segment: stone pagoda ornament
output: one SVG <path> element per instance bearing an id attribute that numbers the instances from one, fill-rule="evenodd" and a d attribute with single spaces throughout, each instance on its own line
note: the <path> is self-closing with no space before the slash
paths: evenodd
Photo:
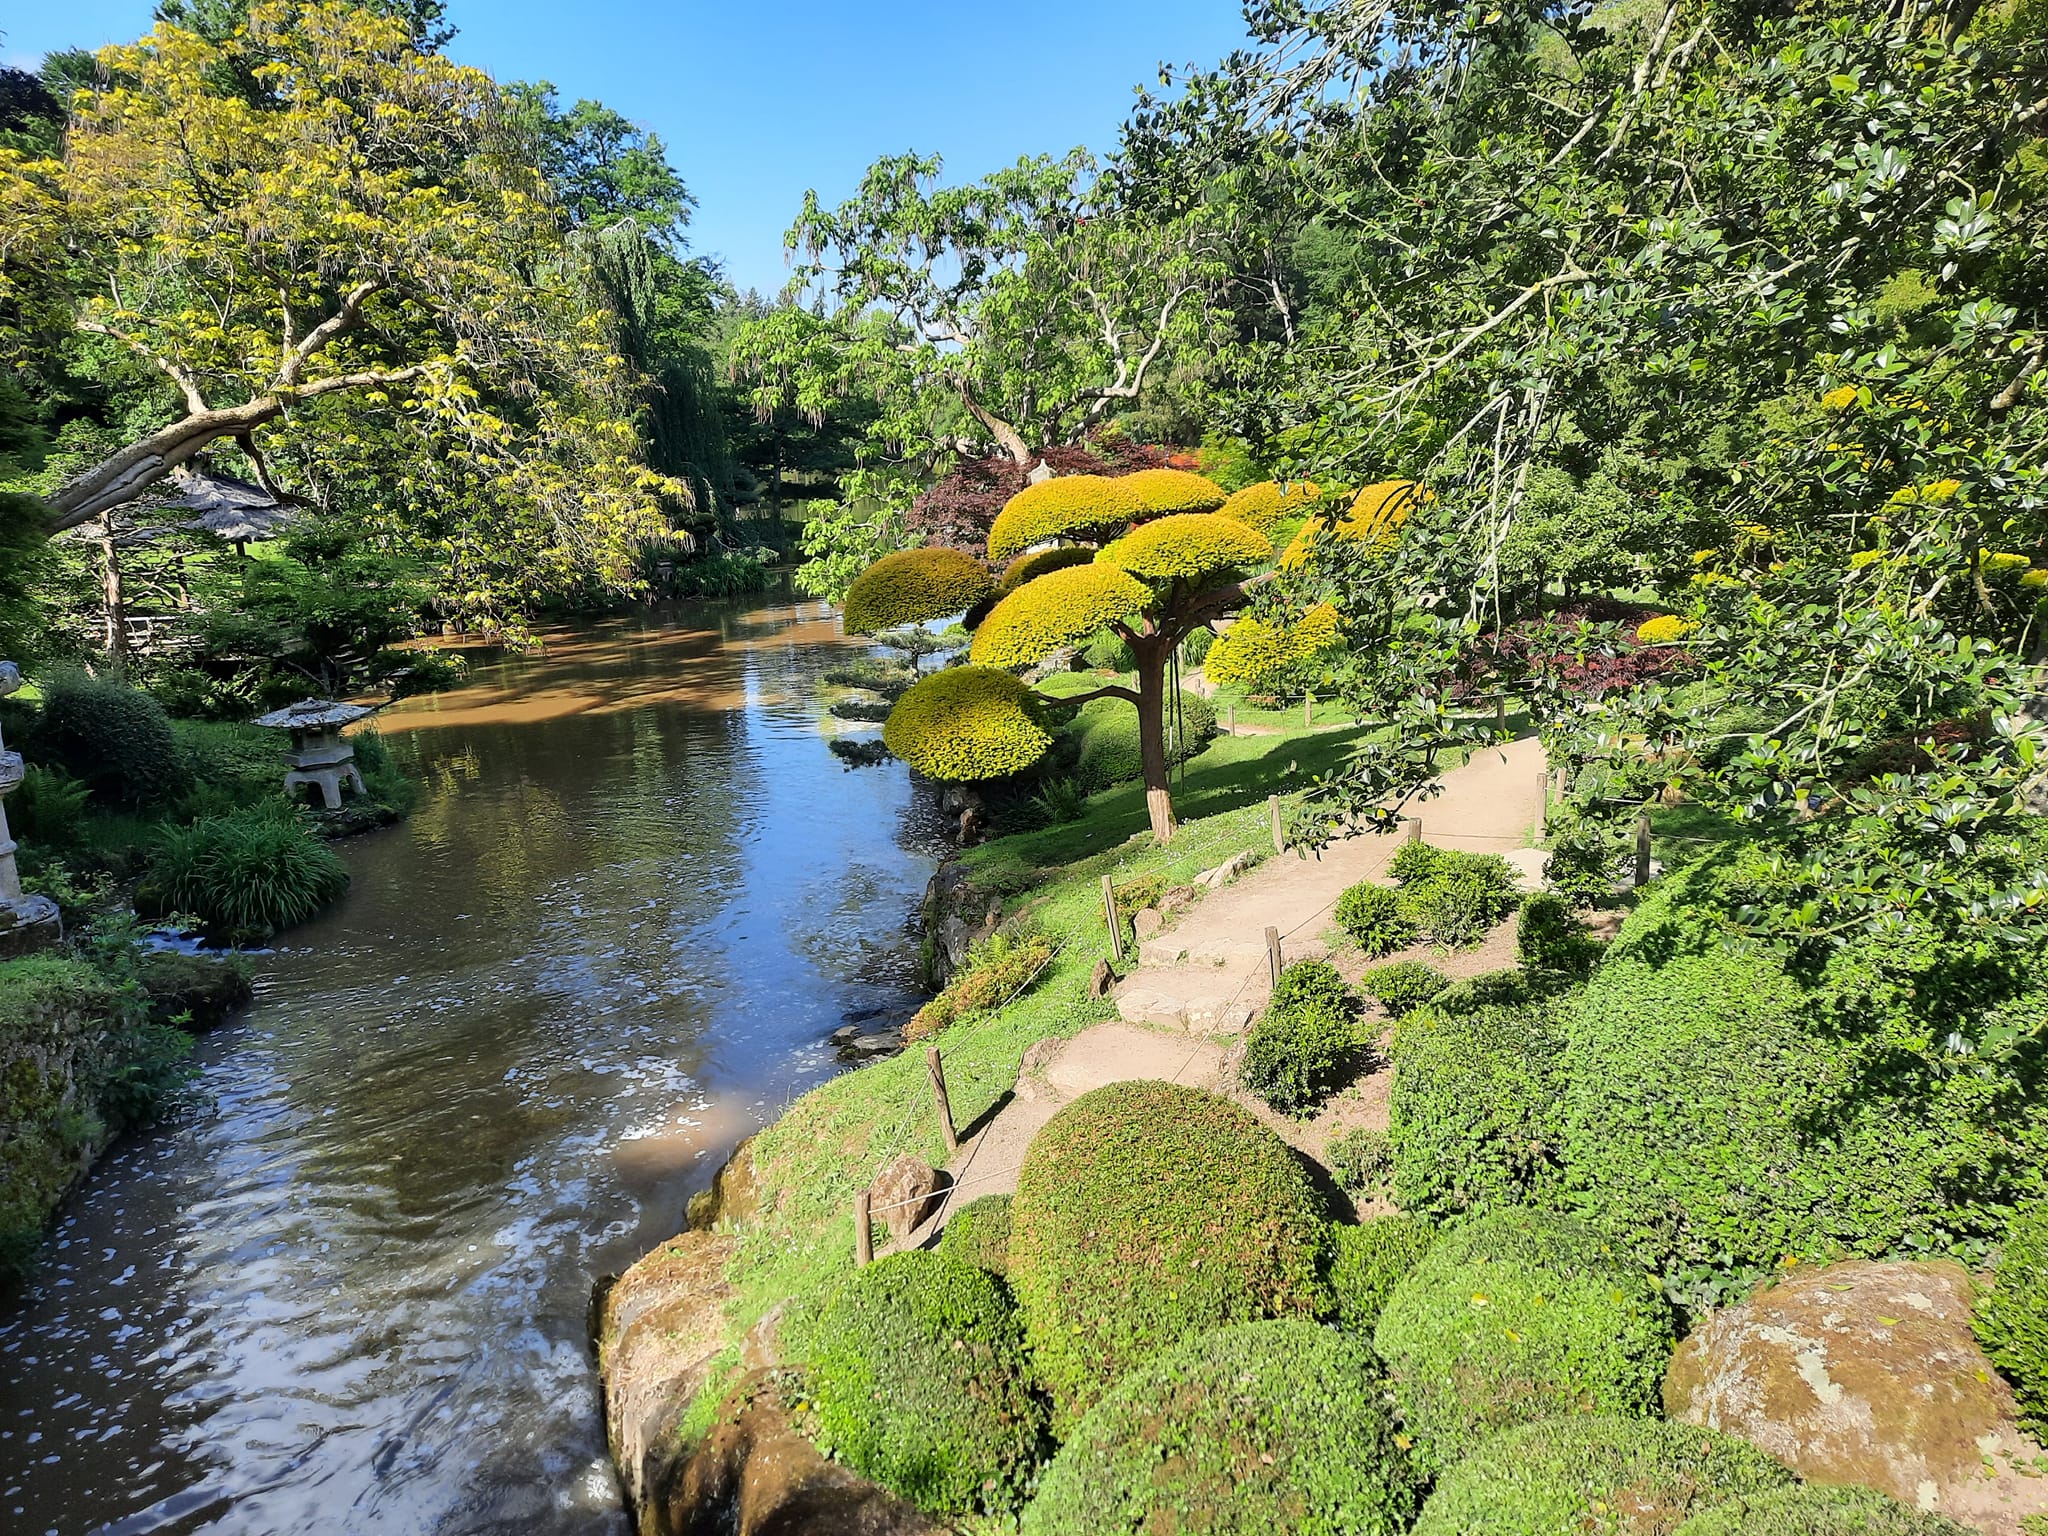
<path id="1" fill-rule="evenodd" d="M 15 859 L 17 845 L 9 834 L 4 806 L 5 798 L 21 785 L 25 772 L 22 756 L 5 749 L 4 741 L 0 741 L 0 957 L 25 953 L 61 937 L 61 919 L 55 903 L 45 896 L 24 894 Z M 16 692 L 22 684 L 18 669 L 13 663 L 0 662 L 0 698 Z"/>
<path id="2" fill-rule="evenodd" d="M 288 798 L 305 786 L 317 789 L 327 810 L 340 810 L 345 786 L 362 796 L 368 792 L 354 760 L 354 746 L 341 734 L 346 727 L 372 715 L 375 709 L 344 702 L 314 699 L 304 701 L 260 717 L 254 723 L 260 727 L 289 730 L 292 738 L 291 769 L 285 774 L 284 785 Z"/>

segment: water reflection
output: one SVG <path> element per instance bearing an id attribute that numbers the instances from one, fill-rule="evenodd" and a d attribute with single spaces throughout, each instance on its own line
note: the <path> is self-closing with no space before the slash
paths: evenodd
<path id="1" fill-rule="evenodd" d="M 703 610 L 671 624 L 612 624 L 552 638 L 547 657 L 483 666 L 472 688 L 388 713 L 382 728 L 429 788 L 408 825 L 346 846 L 355 882 L 347 904 L 265 961 L 255 1009 L 202 1047 L 218 1109 L 193 1123 L 130 1143 L 101 1166 L 61 1227 L 46 1272 L 0 1321 L 0 1523 L 10 1532 L 611 1532 L 625 1529 L 604 1455 L 583 1325 L 590 1281 L 664 1237 L 732 1142 L 834 1067 L 822 1041 L 849 1011 L 908 1004 L 914 947 L 903 924 L 931 865 L 906 832 L 910 792 L 900 769 L 844 774 L 819 735 L 813 685 L 840 645 L 823 609 Z"/>

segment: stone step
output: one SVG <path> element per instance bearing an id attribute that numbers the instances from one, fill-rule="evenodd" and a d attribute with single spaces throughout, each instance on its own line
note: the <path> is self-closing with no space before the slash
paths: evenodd
<path id="1" fill-rule="evenodd" d="M 1119 986 L 1116 998 L 1119 1015 L 1127 1022 L 1205 1035 L 1241 1033 L 1263 1005 L 1268 992 L 1262 948 L 1256 966 L 1140 969 Z"/>

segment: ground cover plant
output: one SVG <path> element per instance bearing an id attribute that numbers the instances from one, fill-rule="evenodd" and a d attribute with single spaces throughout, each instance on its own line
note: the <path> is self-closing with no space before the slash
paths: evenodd
<path id="1" fill-rule="evenodd" d="M 1732 1499 L 1696 1516 L 1679 1527 L 1675 1536 L 1966 1536 L 1971 1528 L 1939 1514 L 1921 1511 L 1873 1489 L 1851 1485 L 1809 1484 L 1776 1492 Z"/>
<path id="2" fill-rule="evenodd" d="M 1326 1221 L 1320 1199 L 1288 1148 L 1240 1107 L 1209 1093 L 1157 1082 L 1124 1082 L 1093 1090 L 1064 1107 L 1032 1141 L 1012 1204 L 1009 1268 L 1040 1378 L 1054 1399 L 1058 1425 L 1069 1426 L 1127 1372 L 1175 1344 L 1222 1325 L 1271 1317 L 1313 1317 L 1325 1309 L 1327 1293 L 1318 1269 Z"/>
<path id="3" fill-rule="evenodd" d="M 2015 1215 L 2004 1237 L 1992 1286 L 1980 1299 L 1975 1319 L 1976 1331 L 1992 1361 L 2015 1389 L 2023 1422 L 2036 1435 L 2048 1434 L 2048 1204 L 2038 1204 Z"/>
<path id="4" fill-rule="evenodd" d="M 1194 1519 L 1202 1529 L 1238 1531 L 1324 1531 L 1389 1536 L 1406 1528 L 1417 1499 L 1417 1480 L 1396 1440 L 1395 1426 L 1376 1389 L 1375 1361 L 1362 1344 L 1303 1321 L 1242 1323 L 1191 1339 L 1137 1369 L 1080 1420 L 1048 1467 L 1021 1524 L 1025 1536 L 1138 1536 Z"/>
<path id="5" fill-rule="evenodd" d="M 1329 1282 L 1335 1299 L 1334 1323 L 1340 1328 L 1368 1341 L 1394 1287 L 1414 1270 L 1438 1235 L 1433 1225 L 1424 1219 L 1401 1214 L 1375 1217 L 1357 1224 L 1339 1224 L 1333 1228 Z"/>
<path id="6" fill-rule="evenodd" d="M 1022 1332 L 1005 1291 L 987 1272 L 943 1255 L 913 1251 L 884 1258 L 838 1285 L 797 1333 L 811 1407 L 810 1430 L 822 1448 L 920 1507 L 951 1513 L 1015 1509 L 1043 1450 L 1046 1413 L 1031 1389 Z"/>
<path id="7" fill-rule="evenodd" d="M 1651 1418 L 1575 1415 L 1536 1421 L 1489 1438 L 1440 1477 L 1414 1528 L 1415 1536 L 1576 1536 L 1588 1530 L 1610 1529 L 1620 1536 L 1669 1536 L 1692 1516 L 1740 1500 L 1792 1487 L 1794 1475 L 1768 1454 L 1740 1440 L 1706 1429 Z"/>
<path id="8" fill-rule="evenodd" d="M 1673 1340 L 1673 1317 L 1654 1278 L 1586 1225 L 1532 1211 L 1512 1208 L 1464 1223 L 1439 1238 L 1387 1298 L 1374 1331 L 1374 1346 L 1385 1362 L 1419 1466 L 1433 1473 L 1448 1471 L 1492 1433 L 1559 1413 L 1653 1416 Z"/>

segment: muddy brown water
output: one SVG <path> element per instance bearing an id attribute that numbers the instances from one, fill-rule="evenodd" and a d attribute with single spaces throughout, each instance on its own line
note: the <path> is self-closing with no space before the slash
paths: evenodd
<path id="1" fill-rule="evenodd" d="M 814 683 L 847 649 L 821 605 L 705 606 L 553 635 L 545 655 L 482 665 L 470 687 L 387 713 L 384 734 L 426 787 L 408 823 L 343 845 L 354 883 L 344 904 L 261 959 L 256 1004 L 201 1044 L 209 1109 L 115 1149 L 62 1215 L 37 1280 L 0 1304 L 0 1529 L 13 1533 L 615 1533 L 627 1529 L 605 1451 L 585 1317 L 592 1284 L 679 1228 L 683 1207 L 739 1138 L 838 1067 L 825 1040 L 841 1023 L 913 1005 L 916 939 L 908 926 L 936 846 L 900 766 L 846 773 L 829 753 Z"/>

